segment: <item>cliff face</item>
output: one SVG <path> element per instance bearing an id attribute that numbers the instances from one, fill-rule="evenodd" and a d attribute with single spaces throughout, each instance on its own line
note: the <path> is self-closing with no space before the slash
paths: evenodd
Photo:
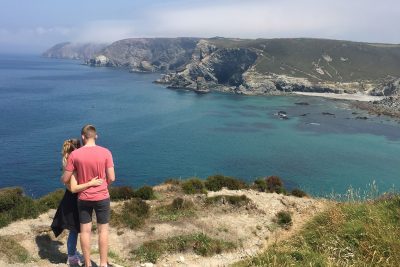
<path id="1" fill-rule="evenodd" d="M 79 59 L 86 60 L 92 58 L 96 53 L 105 48 L 108 45 L 106 44 L 84 43 L 84 44 L 66 42 L 60 43 L 55 45 L 43 53 L 42 56 L 52 58 L 75 59 Z"/>
<path id="2" fill-rule="evenodd" d="M 197 45 L 192 56 L 190 63 L 186 65 L 184 70 L 164 75 L 156 82 L 170 84 L 170 88 L 188 88 L 200 91 L 205 91 L 209 89 L 226 90 L 234 90 L 244 82 L 242 75 L 250 66 L 254 64 L 257 58 L 257 53 L 251 49 L 243 48 L 224 48 L 220 49 L 204 40 L 201 40 Z"/>
<path id="3" fill-rule="evenodd" d="M 396 92 L 385 79 L 389 75 L 400 76 L 400 45 L 381 45 L 330 40 L 308 39 L 276 39 L 268 40 L 264 39 L 250 40 L 215 38 L 201 40 L 197 46 L 192 60 L 183 71 L 165 75 L 157 82 L 170 84 L 170 87 L 177 88 L 202 89 L 206 88 L 251 95 L 266 94 L 279 94 L 296 91 L 307 92 L 354 93 L 358 92 L 376 94 L 383 90 L 387 93 Z"/>
<path id="4" fill-rule="evenodd" d="M 133 39 L 126 39 L 115 42 L 101 51 L 93 58 L 87 61 L 88 64 L 92 66 L 106 66 L 127 68 L 132 71 L 145 71 L 149 72 L 162 71 L 172 71 L 184 67 L 190 60 L 197 43 L 199 39 L 193 38 L 147 38 Z"/>
<path id="5" fill-rule="evenodd" d="M 171 88 L 185 88 L 201 92 L 206 92 L 213 90 L 253 95 L 264 94 L 282 94 L 295 91 L 308 92 L 353 93 L 359 92 L 374 95 L 399 95 L 400 59 L 400 45 L 362 43 L 336 40 L 312 39 L 241 39 L 212 38 L 208 39 L 188 38 L 133 38 L 118 41 L 100 50 L 80 48 L 95 55 L 85 61 L 92 66 L 105 66 L 126 68 L 131 71 L 150 72 L 161 72 L 165 73 L 156 82 L 166 84 Z M 85 58 L 74 54 L 74 46 L 68 43 L 55 46 L 44 54 L 58 57 Z"/>

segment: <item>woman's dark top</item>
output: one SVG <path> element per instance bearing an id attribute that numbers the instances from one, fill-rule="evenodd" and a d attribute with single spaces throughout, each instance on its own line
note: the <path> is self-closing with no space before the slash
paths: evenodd
<path id="1" fill-rule="evenodd" d="M 61 234 L 64 229 L 67 229 L 71 231 L 75 231 L 79 233 L 80 231 L 79 215 L 77 205 L 77 194 L 73 193 L 68 190 L 66 190 L 62 200 L 59 205 L 52 222 L 51 227 L 56 237 Z"/>

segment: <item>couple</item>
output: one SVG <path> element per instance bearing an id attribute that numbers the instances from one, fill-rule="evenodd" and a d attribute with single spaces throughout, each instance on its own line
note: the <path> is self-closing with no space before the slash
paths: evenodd
<path id="1" fill-rule="evenodd" d="M 92 220 L 93 209 L 96 214 L 98 234 L 98 241 L 100 256 L 100 267 L 105 267 L 110 266 L 107 261 L 108 247 L 108 230 L 110 214 L 110 198 L 108 190 L 108 186 L 115 181 L 115 177 L 114 166 L 111 152 L 107 149 L 96 145 L 97 134 L 96 129 L 93 125 L 85 125 L 81 131 L 81 135 L 83 146 L 80 146 L 80 141 L 76 139 L 66 140 L 63 146 L 63 174 L 61 178 L 67 189 L 63 198 L 58 208 L 51 226 L 54 233 L 57 237 L 64 229 L 70 230 L 67 242 L 68 256 L 68 263 L 71 265 L 76 265 L 80 263 L 80 256 L 76 249 L 78 232 L 80 232 L 81 247 L 83 252 L 84 262 L 84 266 L 88 267 L 91 266 L 90 254 L 91 250 L 90 242 L 91 238 Z"/>

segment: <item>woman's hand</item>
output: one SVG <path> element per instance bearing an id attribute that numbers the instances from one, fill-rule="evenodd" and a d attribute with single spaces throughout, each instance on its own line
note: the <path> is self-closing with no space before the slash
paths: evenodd
<path id="1" fill-rule="evenodd" d="M 102 184 L 104 180 L 105 179 L 98 178 L 98 176 L 93 178 L 89 181 L 90 186 L 98 186 Z"/>

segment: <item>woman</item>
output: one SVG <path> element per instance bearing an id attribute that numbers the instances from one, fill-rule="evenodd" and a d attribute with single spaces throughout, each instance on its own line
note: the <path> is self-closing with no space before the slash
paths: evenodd
<path id="1" fill-rule="evenodd" d="M 78 210 L 77 205 L 77 193 L 93 186 L 97 186 L 102 184 L 103 180 L 96 177 L 87 183 L 83 184 L 78 184 L 74 175 L 72 175 L 70 183 L 65 185 L 67 188 L 54 217 L 51 227 L 56 237 L 60 235 L 64 229 L 68 229 L 69 233 L 67 241 L 68 259 L 67 264 L 74 265 L 80 264 L 80 255 L 76 250 L 78 234 L 80 231 L 80 227 Z M 69 139 L 64 142 L 62 150 L 62 160 L 63 172 L 66 165 L 68 157 L 74 150 L 80 148 L 82 143 L 77 139 Z"/>

